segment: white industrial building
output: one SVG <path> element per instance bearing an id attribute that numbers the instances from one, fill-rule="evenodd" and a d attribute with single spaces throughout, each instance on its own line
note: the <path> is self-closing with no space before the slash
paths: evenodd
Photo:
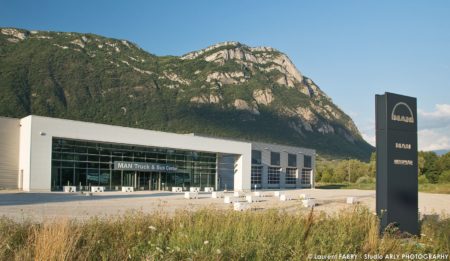
<path id="1" fill-rule="evenodd" d="M 314 186 L 315 150 L 264 143 L 254 143 L 198 136 L 191 134 L 178 134 L 69 120 L 31 115 L 21 119 L 0 117 L 0 189 L 19 189 L 25 191 L 61 191 L 64 186 L 75 186 L 79 189 L 86 190 L 91 186 L 101 186 L 108 190 L 120 190 L 122 186 L 132 187 L 136 190 L 169 190 L 173 187 L 212 187 L 216 190 L 249 190 L 255 188 L 297 188 Z"/>

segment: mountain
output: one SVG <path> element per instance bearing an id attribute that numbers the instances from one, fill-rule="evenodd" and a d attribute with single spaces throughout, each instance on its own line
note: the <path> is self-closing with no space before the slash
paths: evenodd
<path id="1" fill-rule="evenodd" d="M 31 114 L 165 131 L 231 138 L 243 140 L 254 140 L 314 148 L 323 156 L 368 159 L 373 148 L 363 140 L 352 119 L 334 104 L 330 98 L 309 78 L 301 74 L 286 55 L 271 47 L 252 47 L 236 42 L 225 42 L 180 56 L 158 56 L 148 53 L 130 41 L 113 39 L 91 34 L 33 31 L 10 28 L 0 28 L 0 116 L 21 117 Z"/>
<path id="2" fill-rule="evenodd" d="M 443 149 L 441 150 L 434 150 L 433 152 L 437 154 L 439 156 L 445 155 L 446 154 L 450 152 L 450 150 Z"/>

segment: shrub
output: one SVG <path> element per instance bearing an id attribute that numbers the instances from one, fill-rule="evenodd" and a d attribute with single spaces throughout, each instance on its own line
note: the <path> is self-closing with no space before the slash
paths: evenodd
<path id="1" fill-rule="evenodd" d="M 421 184 L 428 184 L 429 182 L 425 175 L 419 175 L 418 179 L 418 183 Z"/>
<path id="2" fill-rule="evenodd" d="M 439 183 L 450 183 L 450 170 L 445 170 L 447 171 L 442 172 L 440 176 L 439 177 Z"/>
<path id="3" fill-rule="evenodd" d="M 367 176 L 362 176 L 358 178 L 356 182 L 358 184 L 368 184 L 375 183 L 375 178 Z"/>
<path id="4" fill-rule="evenodd" d="M 321 182 L 328 183 L 332 182 L 333 181 L 333 177 L 329 172 L 325 170 L 322 175 L 321 180 Z"/>

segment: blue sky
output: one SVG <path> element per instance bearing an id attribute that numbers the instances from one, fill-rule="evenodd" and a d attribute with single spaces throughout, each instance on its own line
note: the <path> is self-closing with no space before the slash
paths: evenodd
<path id="1" fill-rule="evenodd" d="M 69 31 L 91 33 L 133 41 L 146 50 L 157 55 L 179 55 L 223 41 L 238 41 L 251 46 L 271 46 L 287 54 L 303 74 L 313 79 L 332 99 L 340 107 L 353 118 L 368 142 L 374 142 L 374 95 L 389 91 L 417 97 L 419 110 L 419 147 L 425 150 L 450 149 L 450 1 L 320 1 L 231 1 L 119 1 L 38 1 L 0 0 L 0 26 L 40 30 Z"/>

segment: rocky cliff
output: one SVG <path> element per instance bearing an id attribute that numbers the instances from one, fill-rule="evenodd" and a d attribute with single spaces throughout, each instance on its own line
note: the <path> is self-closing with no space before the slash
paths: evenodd
<path id="1" fill-rule="evenodd" d="M 373 148 L 363 140 L 352 119 L 336 106 L 332 101 L 312 80 L 301 74 L 286 54 L 270 47 L 250 47 L 238 42 L 224 42 L 180 56 L 154 56 L 128 41 L 113 39 L 90 34 L 32 31 L 10 28 L 1 28 L 0 36 L 0 116 L 21 117 L 30 114 L 41 115 L 184 133 L 193 132 L 204 135 L 250 140 L 257 140 L 315 148 L 320 153 L 333 157 L 353 157 L 368 159 Z"/>

